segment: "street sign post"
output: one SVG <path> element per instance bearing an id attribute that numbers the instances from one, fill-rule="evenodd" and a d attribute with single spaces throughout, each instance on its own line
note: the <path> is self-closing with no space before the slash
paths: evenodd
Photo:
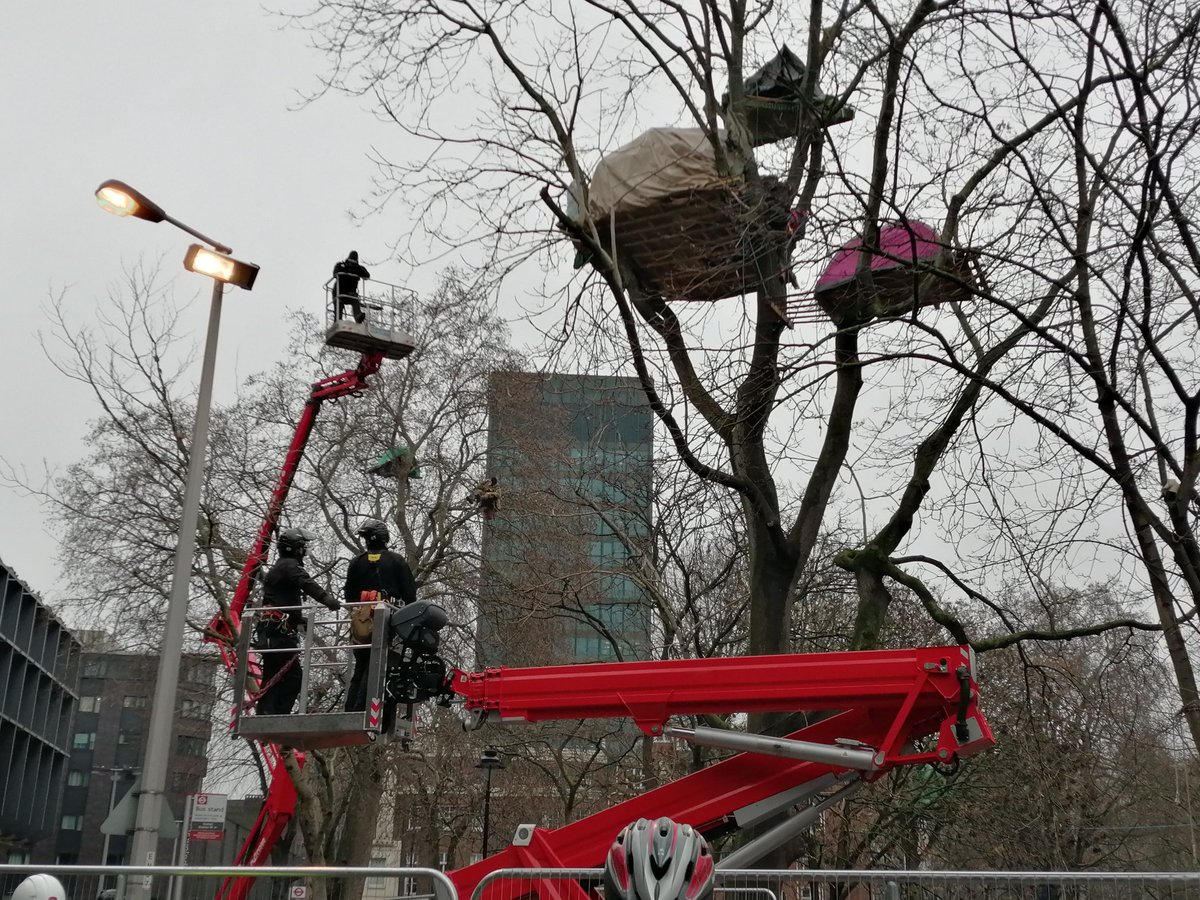
<path id="1" fill-rule="evenodd" d="M 224 794 L 198 793 L 192 795 L 191 818 L 188 827 L 187 837 L 189 841 L 220 841 L 224 836 L 228 797 Z"/>

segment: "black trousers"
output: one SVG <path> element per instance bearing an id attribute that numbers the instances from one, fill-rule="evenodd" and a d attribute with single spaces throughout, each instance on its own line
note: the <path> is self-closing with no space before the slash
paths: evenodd
<path id="1" fill-rule="evenodd" d="M 290 714 L 302 688 L 302 672 L 299 660 L 299 643 L 295 631 L 273 621 L 265 620 L 259 624 L 255 643 L 257 649 L 277 651 L 260 654 L 262 673 L 261 678 L 264 685 L 271 683 L 282 670 L 286 669 L 276 682 L 257 700 L 256 709 L 259 715 L 285 715 Z"/>
<path id="2" fill-rule="evenodd" d="M 347 689 L 345 711 L 362 711 L 366 709 L 369 672 L 371 652 L 369 648 L 353 649 L 354 663 L 352 677 Z M 396 719 L 398 701 L 386 699 L 386 690 L 384 700 L 382 727 L 384 733 L 390 733 L 393 729 Z"/>
<path id="3" fill-rule="evenodd" d="M 350 306 L 352 310 L 354 321 L 360 323 L 365 322 L 365 316 L 362 309 L 361 302 L 361 298 L 356 294 L 339 294 L 337 297 L 337 313 L 339 318 L 342 317 L 345 307 Z"/>
<path id="4" fill-rule="evenodd" d="M 346 711 L 361 711 L 366 709 L 366 697 L 370 657 L 371 653 L 370 648 L 353 649 L 353 672 L 347 690 L 345 707 Z"/>

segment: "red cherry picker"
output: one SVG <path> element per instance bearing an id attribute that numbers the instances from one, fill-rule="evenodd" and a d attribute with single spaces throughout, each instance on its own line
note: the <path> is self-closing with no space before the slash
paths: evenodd
<path id="1" fill-rule="evenodd" d="M 435 604 L 419 600 L 392 613 L 377 611 L 375 653 L 390 653 L 384 677 L 387 695 L 415 703 L 430 700 L 461 703 L 469 724 L 628 718 L 644 733 L 735 752 L 735 756 L 558 829 L 520 825 L 510 847 L 471 866 L 449 873 L 461 898 L 470 897 L 485 878 L 501 869 L 590 868 L 599 867 L 616 832 L 633 820 L 667 815 L 712 837 L 773 820 L 782 820 L 720 861 L 719 868 L 747 868 L 810 825 L 823 810 L 902 765 L 951 766 L 994 745 L 993 735 L 980 709 L 974 652 L 967 646 L 746 657 L 587 664 L 529 668 L 496 668 L 470 673 L 448 668 L 437 652 L 447 614 Z M 809 723 L 780 738 L 671 721 L 677 717 L 756 712 L 805 713 Z M 572 881 L 489 881 L 483 900 L 515 900 L 535 893 L 544 900 L 589 900 L 588 889 Z M 257 718 L 286 720 L 289 743 L 324 734 L 295 716 Z"/>
<path id="2" fill-rule="evenodd" d="M 974 654 L 969 647 L 952 646 L 916 649 L 489 669 L 472 673 L 448 668 L 437 652 L 447 617 L 439 606 L 420 600 L 396 611 L 376 609 L 368 695 L 372 700 L 365 713 L 308 713 L 302 693 L 299 715 L 255 716 L 239 690 L 234 732 L 259 742 L 272 778 L 263 811 L 237 862 L 262 865 L 295 810 L 296 794 L 279 755 L 280 742 L 299 749 L 364 743 L 380 736 L 379 703 L 388 696 L 412 704 L 427 700 L 460 701 L 472 723 L 629 718 L 645 733 L 731 751 L 737 754 L 695 773 L 555 830 L 522 824 L 509 848 L 450 874 L 461 897 L 468 897 L 489 874 L 507 868 L 591 868 L 600 865 L 616 831 L 639 817 L 669 816 L 712 836 L 774 820 L 782 820 L 720 861 L 720 868 L 747 867 L 812 823 L 822 810 L 901 765 L 950 766 L 995 744 L 981 711 Z M 315 384 L 228 616 L 218 616 L 210 626 L 238 686 L 256 687 L 256 667 L 251 662 L 246 604 L 318 410 L 323 400 L 360 393 L 388 352 L 355 345 L 364 352 L 359 367 Z M 671 722 L 675 717 L 755 712 L 804 713 L 810 723 L 781 738 Z M 492 881 L 485 900 L 512 900 L 534 892 L 545 900 L 585 900 L 589 890 L 575 882 L 545 881 L 535 884 Z M 226 881 L 219 900 L 244 900 L 252 878 Z M 393 348 L 395 357 L 404 356 L 412 341 Z M 236 651 L 222 636 L 239 637 Z"/>
<path id="3" fill-rule="evenodd" d="M 297 793 L 283 762 L 279 741 L 279 727 L 262 726 L 254 720 L 289 719 L 285 716 L 252 716 L 252 705 L 260 690 L 258 665 L 248 651 L 251 611 L 246 608 L 262 570 L 284 505 L 318 415 L 324 403 L 358 395 L 370 387 L 368 379 L 379 371 L 384 359 L 403 359 L 411 353 L 416 343 L 405 329 L 409 294 L 405 289 L 377 281 L 370 282 L 370 294 L 361 299 L 366 315 L 363 323 L 339 318 L 334 282 L 327 283 L 326 344 L 362 354 L 356 367 L 314 382 L 301 414 L 256 539 L 246 561 L 228 611 L 220 611 L 209 624 L 205 640 L 217 645 L 226 669 L 235 677 L 235 726 L 237 733 L 254 741 L 260 749 L 269 784 L 261 813 L 236 859 L 236 865 L 264 865 L 294 813 Z M 343 744 L 371 739 L 380 732 L 379 716 L 371 723 L 369 712 L 341 714 L 351 721 L 338 723 L 335 740 Z M 225 881 L 217 896 L 223 900 L 244 900 L 254 881 L 249 877 Z M 307 746 L 329 745 L 325 743 L 316 741 Z M 301 742 L 288 741 L 294 746 L 306 746 Z M 296 757 L 303 764 L 303 752 Z"/>
<path id="4" fill-rule="evenodd" d="M 616 832 L 635 819 L 669 816 L 710 836 L 758 824 L 802 808 L 720 861 L 718 868 L 746 868 L 811 824 L 824 809 L 899 766 L 929 764 L 948 767 L 995 744 L 978 704 L 974 653 L 969 647 L 950 646 L 934 648 L 593 664 L 453 673 L 449 686 L 478 723 L 629 717 L 644 733 L 737 752 L 733 757 L 555 830 L 522 824 L 511 846 L 474 865 L 449 873 L 461 897 L 470 897 L 483 878 L 502 868 L 592 868 L 600 866 Z M 752 712 L 821 712 L 826 716 L 781 738 L 716 728 L 671 724 L 672 717 Z M 533 893 L 556 900 L 587 900 L 589 892 L 573 881 L 491 881 L 484 900 L 510 900 Z"/>

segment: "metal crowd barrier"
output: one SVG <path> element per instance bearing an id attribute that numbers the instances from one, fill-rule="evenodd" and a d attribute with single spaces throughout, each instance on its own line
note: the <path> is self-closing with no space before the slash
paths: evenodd
<path id="1" fill-rule="evenodd" d="M 1161 873 L 1080 872 L 827 870 L 718 870 L 713 900 L 1144 900 L 1200 900 L 1200 872 Z M 490 900 L 502 897 L 546 897 L 554 893 L 550 881 L 572 879 L 602 890 L 602 869 L 502 869 L 484 876 L 470 900 Z"/>
<path id="2" fill-rule="evenodd" d="M 0 866 L 0 898 L 9 898 L 18 884 L 30 874 L 43 873 L 53 875 L 61 881 L 66 891 L 65 900 L 124 900 L 128 886 L 136 879 L 150 879 L 150 900 L 214 900 L 228 879 L 242 877 L 255 879 L 247 900 L 311 900 L 315 883 L 325 879 L 364 878 L 362 900 L 458 900 L 453 885 L 444 873 L 435 869 L 408 867 L 174 867 L 84 866 L 21 864 Z"/>
<path id="3" fill-rule="evenodd" d="M 826 870 L 728 870 L 717 872 L 714 900 L 1200 900 L 1200 872 L 1161 873 L 1081 872 Z M 135 878 L 151 878 L 151 900 L 213 900 L 229 878 L 248 877 L 256 879 L 247 900 L 312 900 L 312 887 L 321 879 L 364 878 L 363 900 L 459 900 L 453 885 L 444 872 L 427 868 L 358 867 L 108 867 L 22 864 L 0 866 L 0 898 L 8 898 L 23 878 L 38 872 L 51 874 L 63 882 L 67 900 L 124 900 L 126 888 Z M 484 876 L 470 900 L 487 900 L 491 897 L 547 898 L 559 894 L 552 882 L 574 879 L 602 894 L 602 869 L 503 869 Z"/>

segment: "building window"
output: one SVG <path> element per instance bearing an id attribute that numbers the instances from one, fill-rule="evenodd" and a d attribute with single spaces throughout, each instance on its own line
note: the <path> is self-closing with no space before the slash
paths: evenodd
<path id="1" fill-rule="evenodd" d="M 98 696 L 82 696 L 79 701 L 79 712 L 88 713 L 98 713 L 100 710 L 102 697 Z"/>
<path id="2" fill-rule="evenodd" d="M 122 704 L 124 708 L 143 709 L 147 707 L 148 697 L 139 695 L 127 695 L 123 697 Z"/>
<path id="3" fill-rule="evenodd" d="M 637 600 L 640 596 L 638 585 L 630 578 L 623 575 L 612 575 L 602 577 L 600 587 L 602 592 L 606 598 L 614 600 Z"/>
<path id="4" fill-rule="evenodd" d="M 12 865 L 24 865 L 29 863 L 30 859 L 30 855 L 27 851 L 15 850 L 10 850 L 7 855 L 7 864 Z"/>
<path id="5" fill-rule="evenodd" d="M 84 663 L 82 670 L 82 677 L 105 677 L 108 673 L 108 664 L 106 660 L 91 660 Z"/>
<path id="6" fill-rule="evenodd" d="M 118 745 L 129 745 L 135 743 L 135 734 L 123 730 L 119 732 L 118 739 Z"/>
<path id="7" fill-rule="evenodd" d="M 65 831 L 81 831 L 83 827 L 83 821 L 84 817 L 81 815 L 63 815 L 61 823 L 61 829 Z"/>
<path id="8" fill-rule="evenodd" d="M 572 639 L 572 656 L 575 661 L 584 661 L 610 659 L 615 656 L 614 648 L 611 642 L 606 638 L 577 636 Z"/>
<path id="9" fill-rule="evenodd" d="M 74 749 L 93 749 L 95 745 L 96 736 L 95 732 L 86 733 L 82 732 L 74 734 L 72 745 Z"/>
<path id="10" fill-rule="evenodd" d="M 72 787 L 84 787 L 88 785 L 90 780 L 90 772 L 87 770 L 73 769 L 68 772 L 67 786 Z"/>
<path id="11" fill-rule="evenodd" d="M 599 604 L 587 605 L 583 609 L 586 615 L 611 632 L 621 632 L 647 630 L 646 608 L 638 604 L 622 603 L 614 604 Z"/>
<path id="12" fill-rule="evenodd" d="M 593 565 L 599 568 L 613 568 L 628 560 L 629 556 L 620 540 L 615 538 L 604 538 L 592 541 L 589 550 L 590 555 Z"/>
<path id="13" fill-rule="evenodd" d="M 205 701 L 190 699 L 185 699 L 181 701 L 181 716 L 187 718 L 199 719 L 206 720 L 211 717 L 212 703 Z"/>
<path id="14" fill-rule="evenodd" d="M 183 671 L 183 681 L 201 684 L 211 684 L 210 665 L 193 663 L 186 666 Z"/>
<path id="15" fill-rule="evenodd" d="M 207 741 L 203 738 L 186 735 L 180 735 L 177 740 L 177 748 L 179 753 L 184 756 L 199 757 L 204 757 L 206 748 Z"/>

